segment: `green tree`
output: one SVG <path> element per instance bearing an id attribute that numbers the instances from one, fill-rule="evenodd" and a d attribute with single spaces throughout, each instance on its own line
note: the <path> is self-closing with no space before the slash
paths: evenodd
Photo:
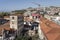
<path id="1" fill-rule="evenodd" d="M 40 37 L 36 34 L 35 36 L 32 36 L 32 40 L 38 40 L 39 38 Z"/>
<path id="2" fill-rule="evenodd" d="M 7 12 L 2 12 L 1 11 L 0 16 L 8 16 L 11 15 Z"/>
<path id="3" fill-rule="evenodd" d="M 16 10 L 11 12 L 15 12 L 17 14 L 24 14 L 22 13 L 26 12 L 26 10 Z"/>
<path id="4" fill-rule="evenodd" d="M 15 39 L 16 40 L 28 40 L 30 38 L 27 36 L 20 36 Z"/>

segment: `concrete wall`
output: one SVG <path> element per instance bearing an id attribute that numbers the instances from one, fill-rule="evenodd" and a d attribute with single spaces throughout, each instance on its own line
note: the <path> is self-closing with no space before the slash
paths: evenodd
<path id="1" fill-rule="evenodd" d="M 18 24 L 17 26 L 18 19 L 17 21 L 17 16 L 10 16 L 10 28 L 18 29 L 17 28 Z M 14 17 L 14 19 L 11 18 Z M 13 22 L 13 23 L 12 24 L 12 22 Z"/>
<path id="2" fill-rule="evenodd" d="M 47 40 L 47 39 L 44 34 L 40 27 L 40 23 L 38 27 L 38 32 L 40 40 Z"/>
<path id="3" fill-rule="evenodd" d="M 44 17 L 50 20 L 51 18 L 52 17 L 48 15 L 44 15 Z"/>

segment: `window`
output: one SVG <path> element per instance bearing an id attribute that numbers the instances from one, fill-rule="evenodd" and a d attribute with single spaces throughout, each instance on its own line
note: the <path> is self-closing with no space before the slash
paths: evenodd
<path id="1" fill-rule="evenodd" d="M 14 19 L 14 17 L 11 18 Z"/>
<path id="2" fill-rule="evenodd" d="M 34 16 L 33 17 L 34 19 Z"/>
<path id="3" fill-rule="evenodd" d="M 14 24 L 14 21 L 12 21 L 12 24 Z"/>
<path id="4" fill-rule="evenodd" d="M 37 15 L 36 18 L 37 20 Z"/>

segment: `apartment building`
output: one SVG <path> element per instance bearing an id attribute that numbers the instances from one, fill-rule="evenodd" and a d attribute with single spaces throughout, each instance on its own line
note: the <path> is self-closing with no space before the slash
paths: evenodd
<path id="1" fill-rule="evenodd" d="M 14 40 L 16 35 L 16 34 L 15 30 L 10 28 L 10 22 L 8 21 L 9 22 L 2 24 L 4 25 L 0 25 L 0 40 Z"/>
<path id="2" fill-rule="evenodd" d="M 58 15 L 49 15 L 45 14 L 44 16 L 45 18 L 54 22 L 60 25 L 60 16 Z"/>
<path id="3" fill-rule="evenodd" d="M 19 15 L 11 15 L 10 18 L 10 28 L 11 28 L 17 31 L 18 36 L 23 29 L 23 22 L 24 22 L 23 18 L 24 20 L 23 15 L 17 14 Z"/>

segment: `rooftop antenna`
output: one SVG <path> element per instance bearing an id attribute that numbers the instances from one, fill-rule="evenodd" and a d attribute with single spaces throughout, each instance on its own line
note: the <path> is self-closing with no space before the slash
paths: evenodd
<path id="1" fill-rule="evenodd" d="M 32 2 L 34 4 L 38 6 L 37 10 L 40 15 L 40 6 L 42 6 L 38 3 Z"/>
<path id="2" fill-rule="evenodd" d="M 34 4 L 39 6 L 40 8 L 40 4 L 39 3 L 31 2 Z"/>
<path id="3" fill-rule="evenodd" d="M 33 4 L 38 5 L 39 10 L 40 10 L 40 6 L 42 6 L 38 3 L 32 2 Z M 45 6 L 43 10 L 45 11 Z"/>
<path id="4" fill-rule="evenodd" d="M 39 3 L 31 2 L 34 4 L 38 6 L 39 9 L 41 5 Z"/>

